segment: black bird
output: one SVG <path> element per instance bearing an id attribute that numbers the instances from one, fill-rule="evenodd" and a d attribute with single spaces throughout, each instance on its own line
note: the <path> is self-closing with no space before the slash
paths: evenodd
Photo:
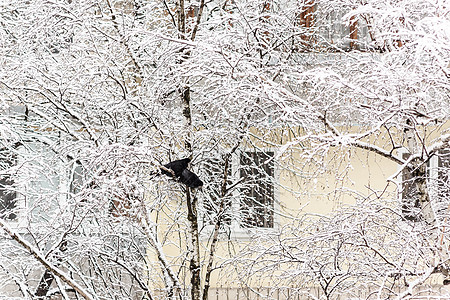
<path id="1" fill-rule="evenodd" d="M 189 162 L 191 161 L 190 158 L 184 158 L 186 159 L 177 160 L 164 165 L 165 168 L 173 171 L 173 173 L 161 168 L 161 173 L 171 177 L 176 178 L 180 182 L 191 188 L 195 188 L 199 187 L 203 185 L 203 183 L 198 176 L 194 173 L 187 169 Z"/>
<path id="2" fill-rule="evenodd" d="M 188 166 L 188 165 L 191 160 L 190 158 L 186 158 L 184 159 L 178 160 L 167 163 L 169 164 L 164 165 L 165 168 L 173 171 L 173 174 L 170 172 L 161 168 L 162 175 L 163 174 L 164 174 L 168 176 L 173 177 L 175 176 L 177 178 L 181 176 L 184 169 L 185 170 Z"/>
<path id="3" fill-rule="evenodd" d="M 179 179 L 180 182 L 188 186 L 188 187 L 195 188 L 199 187 L 203 185 L 203 183 L 198 176 L 194 173 L 187 169 L 183 170 L 181 175 Z"/>

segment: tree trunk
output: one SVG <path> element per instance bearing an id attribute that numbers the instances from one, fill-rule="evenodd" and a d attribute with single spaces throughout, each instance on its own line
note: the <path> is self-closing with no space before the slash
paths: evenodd
<path id="1" fill-rule="evenodd" d="M 189 223 L 188 249 L 189 257 L 189 267 L 191 278 L 190 282 L 191 284 L 191 300 L 201 300 L 201 291 L 200 252 L 198 224 L 198 214 L 197 212 L 198 200 L 196 196 L 191 194 L 190 188 L 187 188 L 186 193 L 186 198 L 188 214 L 187 218 Z M 181 92 L 183 104 L 183 115 L 186 121 L 186 126 L 188 130 L 188 135 L 185 139 L 185 147 L 191 154 L 192 159 L 192 142 L 191 135 L 192 123 L 190 101 L 191 103 L 190 92 L 190 87 L 184 87 Z"/>
<path id="2" fill-rule="evenodd" d="M 188 247 L 190 247 L 189 252 L 189 268 L 191 275 L 191 300 L 201 300 L 201 279 L 200 264 L 199 237 L 197 211 L 197 207 L 198 201 L 197 197 L 191 195 L 189 187 L 186 194 L 188 213 L 188 219 L 190 227 L 189 230 L 189 243 Z"/>

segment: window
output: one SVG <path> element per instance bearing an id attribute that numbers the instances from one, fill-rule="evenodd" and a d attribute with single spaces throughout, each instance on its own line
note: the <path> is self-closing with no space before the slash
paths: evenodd
<path id="1" fill-rule="evenodd" d="M 273 152 L 243 152 L 240 156 L 240 177 L 243 182 L 240 191 L 240 205 L 239 209 L 241 218 L 241 226 L 245 227 L 274 228 L 274 183 L 273 185 L 274 169 Z"/>
<path id="2" fill-rule="evenodd" d="M 47 222 L 56 216 L 65 206 L 64 183 L 64 179 L 61 161 L 54 151 L 45 144 L 37 141 L 27 140 L 18 150 L 17 160 L 20 166 L 17 172 L 17 177 L 16 188 L 18 192 L 18 202 L 20 210 L 25 213 L 19 215 L 19 222 L 27 220 L 38 223 L 41 222 Z"/>
<path id="3" fill-rule="evenodd" d="M 244 151 L 238 154 L 234 154 L 230 162 L 229 168 L 225 168 L 225 164 L 223 158 L 219 159 L 209 159 L 203 163 L 201 176 L 205 183 L 203 190 L 203 195 L 206 196 L 203 201 L 204 216 L 203 217 L 203 224 L 215 224 L 219 215 L 221 218 L 221 224 L 222 228 L 230 228 L 237 234 L 241 229 L 262 228 L 274 228 L 274 212 L 275 194 L 274 175 L 275 171 L 274 166 L 274 152 L 254 151 Z"/>
<path id="4" fill-rule="evenodd" d="M 438 218 L 443 218 L 448 214 L 450 202 L 449 203 L 450 195 L 450 149 L 445 149 L 440 151 L 428 161 L 425 166 L 425 170 L 418 169 L 412 172 L 405 168 L 402 172 L 402 191 L 401 195 L 402 205 L 402 213 L 406 220 L 415 221 L 421 220 L 420 219 L 421 210 L 416 183 L 421 180 L 425 180 L 427 185 L 427 191 L 429 194 L 435 212 Z M 403 153 L 403 159 L 407 159 L 410 154 L 408 153 Z"/>
<path id="5" fill-rule="evenodd" d="M 402 172 L 402 189 L 401 193 L 402 209 L 402 213 L 405 219 L 412 221 L 418 221 L 420 213 L 420 203 L 418 197 L 417 189 L 416 184 L 419 179 L 417 176 L 418 174 L 411 173 L 409 169 L 404 168 Z M 402 156 L 404 160 L 408 159 L 411 153 L 403 153 Z"/>
<path id="6" fill-rule="evenodd" d="M 10 170 L 16 163 L 17 159 L 16 155 L 8 149 L 4 148 L 0 150 L 0 218 L 11 220 L 18 218 L 15 209 L 17 208 L 17 204 L 16 193 L 14 189 L 14 180 L 10 171 Z"/>
<path id="7" fill-rule="evenodd" d="M 300 36 L 301 42 L 297 45 L 300 51 L 310 50 L 313 47 L 334 51 L 338 48 L 344 50 L 358 49 L 363 50 L 368 47 L 366 43 L 370 41 L 368 27 L 366 23 L 359 20 L 360 16 L 350 16 L 347 21 L 343 21 L 343 17 L 349 12 L 349 9 L 343 10 L 338 10 L 322 7 L 313 0 L 304 0 L 300 2 L 295 22 L 303 30 Z"/>
<path id="8" fill-rule="evenodd" d="M 431 185 L 431 196 L 434 200 L 435 206 L 435 210 L 439 219 L 439 217 L 443 218 L 448 215 L 450 206 L 450 163 L 450 149 L 444 149 L 438 152 L 437 156 L 433 157 L 430 163 L 430 176 L 432 184 Z"/>
<path id="9" fill-rule="evenodd" d="M 366 23 L 361 21 L 357 16 L 350 16 L 349 19 L 344 21 L 343 18 L 349 11 L 334 11 L 324 12 L 318 11 L 318 20 L 317 25 L 319 33 L 325 38 L 327 42 L 335 47 L 345 50 L 357 49 L 363 50 L 367 47 L 369 40 L 370 42 L 368 27 Z"/>

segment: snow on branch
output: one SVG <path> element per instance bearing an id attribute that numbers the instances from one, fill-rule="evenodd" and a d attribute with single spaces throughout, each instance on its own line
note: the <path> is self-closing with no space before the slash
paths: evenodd
<path id="1" fill-rule="evenodd" d="M 95 299 L 92 295 L 76 282 L 66 273 L 52 264 L 51 262 L 47 260 L 43 254 L 30 243 L 18 234 L 5 223 L 4 220 L 0 219 L 0 226 L 7 232 L 10 237 L 21 245 L 32 255 L 48 270 L 58 277 L 64 282 L 73 288 L 79 294 L 86 299 Z"/>

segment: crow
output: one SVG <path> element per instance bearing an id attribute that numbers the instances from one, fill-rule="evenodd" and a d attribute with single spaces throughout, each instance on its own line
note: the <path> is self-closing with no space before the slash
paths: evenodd
<path id="1" fill-rule="evenodd" d="M 181 175 L 179 179 L 180 182 L 188 186 L 188 187 L 195 188 L 202 186 L 203 186 L 203 183 L 198 176 L 194 173 L 187 169 L 183 170 Z"/>
<path id="2" fill-rule="evenodd" d="M 186 158 L 184 159 L 178 160 L 167 163 L 169 164 L 164 165 L 165 168 L 173 171 L 173 173 L 170 172 L 161 168 L 161 173 L 171 177 L 174 177 L 179 178 L 182 174 L 183 170 L 185 170 L 188 166 L 188 165 L 191 160 L 190 158 Z"/>
<path id="3" fill-rule="evenodd" d="M 203 183 L 198 176 L 194 173 L 187 169 L 189 162 L 191 161 L 189 157 L 184 159 L 178 160 L 170 162 L 164 166 L 165 169 L 161 168 L 161 173 L 168 176 L 176 179 L 180 182 L 191 188 L 195 188 L 199 187 L 203 185 Z"/>

